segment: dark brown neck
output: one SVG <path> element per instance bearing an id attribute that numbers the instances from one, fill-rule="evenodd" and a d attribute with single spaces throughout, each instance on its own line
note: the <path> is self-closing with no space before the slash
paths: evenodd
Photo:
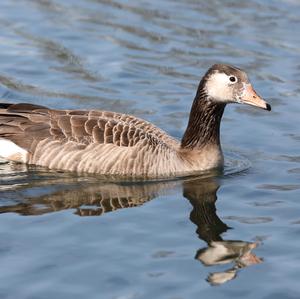
<path id="1" fill-rule="evenodd" d="M 201 88 L 201 82 L 198 91 L 193 103 L 190 114 L 188 125 L 181 142 L 181 148 L 186 149 L 200 149 L 207 145 L 213 145 L 220 146 L 220 124 L 223 113 L 224 112 L 225 104 L 221 103 L 217 103 L 210 100 L 207 96 L 203 88 Z"/>

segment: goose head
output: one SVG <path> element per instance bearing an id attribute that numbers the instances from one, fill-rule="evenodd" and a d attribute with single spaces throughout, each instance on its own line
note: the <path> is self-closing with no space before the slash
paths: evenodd
<path id="1" fill-rule="evenodd" d="M 220 123 L 226 104 L 231 103 L 235 103 L 246 104 L 270 111 L 272 107 L 256 93 L 251 84 L 246 73 L 242 70 L 233 66 L 222 64 L 215 64 L 205 74 L 200 82 L 191 110 L 188 125 L 181 142 L 181 148 L 190 151 L 196 149 L 201 155 L 204 147 L 215 148 L 215 159 L 211 158 L 207 159 L 214 161 L 213 165 L 218 165 L 222 164 L 222 153 L 220 143 Z"/>
<path id="2" fill-rule="evenodd" d="M 260 97 L 253 88 L 250 82 L 246 73 L 242 70 L 238 68 L 229 65 L 221 64 L 215 64 L 209 69 L 203 78 L 198 89 L 202 92 L 200 93 L 204 92 L 206 96 L 210 101 L 222 104 L 233 103 L 247 104 L 253 106 L 261 108 L 270 111 L 272 107 Z"/>

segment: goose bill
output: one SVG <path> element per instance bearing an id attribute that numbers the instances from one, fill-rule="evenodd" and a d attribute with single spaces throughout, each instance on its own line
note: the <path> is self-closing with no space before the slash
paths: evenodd
<path id="1" fill-rule="evenodd" d="M 271 106 L 258 95 L 250 84 L 246 84 L 244 88 L 244 91 L 241 97 L 241 101 L 242 103 L 250 105 L 261 108 L 266 110 L 271 111 Z"/>

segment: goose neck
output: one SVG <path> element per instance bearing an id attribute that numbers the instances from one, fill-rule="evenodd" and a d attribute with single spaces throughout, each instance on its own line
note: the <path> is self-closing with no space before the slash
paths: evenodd
<path id="1" fill-rule="evenodd" d="M 225 108 L 225 104 L 214 101 L 208 98 L 204 91 L 198 92 L 194 100 L 191 110 L 188 125 L 181 142 L 181 148 L 186 149 L 201 149 L 207 146 L 216 146 L 220 147 L 220 125 L 222 116 Z"/>

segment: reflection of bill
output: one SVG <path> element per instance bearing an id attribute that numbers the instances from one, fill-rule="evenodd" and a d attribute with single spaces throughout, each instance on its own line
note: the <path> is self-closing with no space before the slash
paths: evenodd
<path id="1" fill-rule="evenodd" d="M 217 216 L 215 204 L 217 197 L 216 193 L 219 187 L 215 180 L 209 179 L 211 180 L 202 180 L 186 182 L 184 184 L 184 195 L 194 207 L 190 215 L 190 220 L 197 225 L 197 233 L 199 237 L 207 243 L 208 247 L 203 248 L 198 250 L 195 258 L 200 261 L 206 266 L 212 266 L 228 264 L 234 264 L 228 270 L 220 272 L 215 272 L 210 274 L 206 280 L 213 285 L 219 285 L 235 278 L 239 269 L 262 262 L 262 259 L 253 254 L 251 251 L 258 246 L 258 243 L 253 243 L 242 241 L 230 240 L 224 241 L 221 237 L 222 233 L 230 228 Z"/>
<path id="2" fill-rule="evenodd" d="M 31 181 L 30 185 L 25 185 L 25 195 L 21 199 L 14 203 L 5 205 L 0 207 L 0 213 L 13 212 L 25 215 L 38 215 L 68 209 L 75 209 L 75 214 L 82 216 L 98 216 L 102 214 L 120 209 L 134 207 L 141 205 L 148 201 L 181 184 L 183 185 L 183 194 L 189 201 L 193 207 L 190 215 L 190 219 L 197 227 L 196 231 L 200 239 L 204 240 L 208 246 L 197 251 L 196 259 L 202 262 L 205 266 L 233 264 L 228 270 L 221 272 L 216 272 L 209 275 L 207 279 L 212 285 L 216 285 L 224 283 L 235 278 L 239 269 L 255 264 L 263 262 L 251 252 L 258 244 L 241 241 L 224 241 L 220 235 L 230 228 L 217 216 L 215 203 L 217 199 L 217 191 L 219 186 L 215 178 L 205 178 L 189 179 L 185 181 L 170 181 L 139 183 L 111 183 L 97 180 L 92 183 L 88 180 L 77 179 L 71 176 L 57 174 L 46 180 L 35 182 Z M 45 187 L 45 184 L 51 191 L 45 195 L 35 196 L 25 196 L 31 193 L 26 191 L 30 187 Z M 24 186 L 17 188 L 21 191 Z M 16 196 L 14 187 L 13 196 Z"/>

